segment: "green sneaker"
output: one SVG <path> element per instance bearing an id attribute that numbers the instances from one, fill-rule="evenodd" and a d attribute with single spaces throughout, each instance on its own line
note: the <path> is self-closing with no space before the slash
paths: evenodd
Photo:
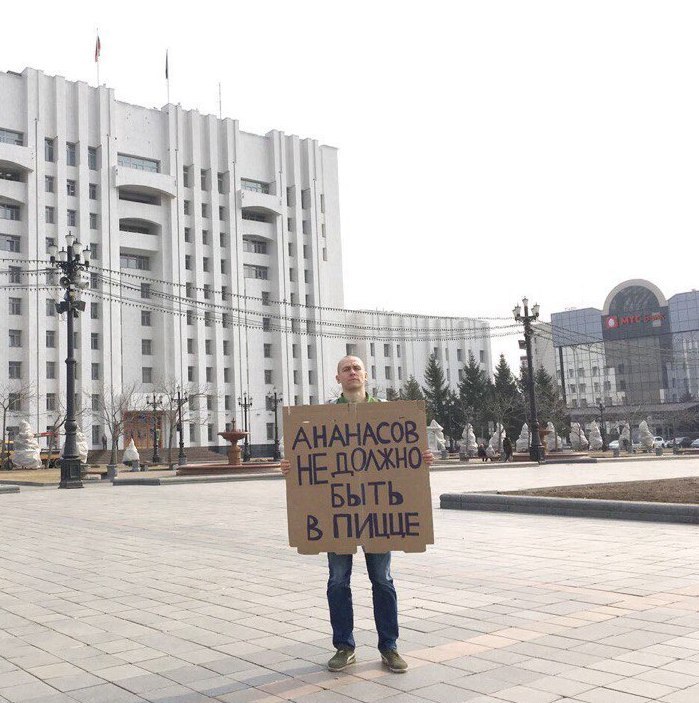
<path id="1" fill-rule="evenodd" d="M 391 672 L 398 673 L 405 673 L 409 667 L 406 661 L 400 656 L 396 650 L 380 650 L 382 662 L 389 668 Z"/>
<path id="2" fill-rule="evenodd" d="M 354 650 L 343 648 L 339 648 L 334 655 L 328 662 L 327 667 L 329 671 L 334 672 L 342 671 L 348 666 L 356 662 L 356 656 Z"/>

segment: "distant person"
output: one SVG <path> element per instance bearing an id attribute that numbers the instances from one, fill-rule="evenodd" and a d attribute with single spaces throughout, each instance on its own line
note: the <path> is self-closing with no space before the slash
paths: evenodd
<path id="1" fill-rule="evenodd" d="M 352 595 L 350 585 L 353 558 L 353 554 L 338 554 L 329 552 L 327 556 L 329 569 L 327 596 L 333 633 L 333 645 L 337 650 L 326 666 L 330 671 L 337 672 L 356 662 Z M 409 667 L 397 651 L 398 625 L 397 596 L 390 570 L 391 552 L 377 554 L 364 552 L 367 570 L 372 586 L 373 611 L 378 637 L 378 646 L 383 663 L 394 673 L 403 673 Z M 365 391 L 367 376 L 362 360 L 354 356 L 345 356 L 338 362 L 336 379 L 343 391 L 335 403 L 372 403 L 380 402 Z M 281 459 L 279 467 L 286 478 L 290 471 L 289 459 Z M 423 454 L 423 461 L 429 466 L 433 461 L 433 454 L 426 450 Z"/>
<path id="2" fill-rule="evenodd" d="M 481 458 L 482 462 L 487 462 L 488 457 L 487 456 L 486 450 L 484 445 L 481 441 L 478 446 L 477 450 L 477 454 L 479 458 Z"/>
<path id="3" fill-rule="evenodd" d="M 107 448 L 107 438 L 105 434 L 103 434 L 101 438 L 102 446 L 103 450 L 106 450 Z"/>
<path id="4" fill-rule="evenodd" d="M 504 462 L 512 461 L 513 455 L 513 447 L 512 442 L 510 438 L 506 436 L 503 441 L 502 445 L 504 456 Z"/>

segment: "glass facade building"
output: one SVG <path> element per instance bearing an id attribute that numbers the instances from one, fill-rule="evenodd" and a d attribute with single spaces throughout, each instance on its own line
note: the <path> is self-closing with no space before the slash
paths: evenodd
<path id="1" fill-rule="evenodd" d="M 679 293 L 667 299 L 657 286 L 648 281 L 638 279 L 622 282 L 609 293 L 602 309 L 590 308 L 553 313 L 551 317 L 551 334 L 555 351 L 558 382 L 567 405 L 573 415 L 587 416 L 597 414 L 600 405 L 613 414 L 662 416 L 678 408 L 685 408 L 697 403 L 699 396 L 699 293 L 695 291 Z"/>

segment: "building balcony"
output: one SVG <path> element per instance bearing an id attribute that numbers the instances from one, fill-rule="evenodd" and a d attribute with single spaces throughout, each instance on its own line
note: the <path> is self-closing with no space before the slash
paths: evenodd
<path id="1" fill-rule="evenodd" d="M 159 236 L 152 234 L 142 234 L 120 230 L 120 249 L 135 252 L 157 252 L 161 250 L 161 242 Z"/>
<path id="2" fill-rule="evenodd" d="M 117 188 L 127 187 L 131 190 L 139 191 L 147 194 L 171 197 L 176 197 L 176 186 L 174 176 L 152 172 L 121 166 L 114 166 L 114 182 Z"/>
<path id="3" fill-rule="evenodd" d="M 245 189 L 238 190 L 238 205 L 242 208 L 254 208 L 258 210 L 276 215 L 281 215 L 285 209 L 280 195 L 273 195 Z"/>
<path id="4" fill-rule="evenodd" d="M 120 220 L 138 220 L 152 223 L 159 227 L 163 227 L 167 220 L 167 211 L 159 205 L 135 202 L 128 200 L 120 200 L 118 202 L 118 212 Z"/>
<path id="5" fill-rule="evenodd" d="M 17 204 L 26 204 L 26 183 L 1 179 L 0 180 L 0 199 L 1 199 L 14 205 Z"/>
<path id="6" fill-rule="evenodd" d="M 3 142 L 0 142 L 0 167 L 6 166 L 14 167 L 18 167 L 26 171 L 33 171 L 35 167 L 35 155 L 33 150 L 25 146 L 20 146 Z"/>
<path id="7" fill-rule="evenodd" d="M 275 240 L 276 226 L 273 222 L 264 222 L 242 219 L 240 232 L 242 236 L 254 236 L 269 240 Z"/>

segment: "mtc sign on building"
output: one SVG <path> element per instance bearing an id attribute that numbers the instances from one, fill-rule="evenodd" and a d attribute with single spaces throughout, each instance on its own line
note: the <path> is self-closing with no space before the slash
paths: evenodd
<path id="1" fill-rule="evenodd" d="M 434 542 L 429 474 L 429 468 L 423 461 L 423 451 L 427 449 L 425 408 L 423 401 L 402 401 L 386 403 L 343 404 L 284 407 L 284 438 L 285 456 L 292 464 L 286 482 L 289 543 L 301 553 L 313 554 L 321 552 L 354 553 L 360 545 L 370 554 L 396 550 L 418 553 Z"/>

